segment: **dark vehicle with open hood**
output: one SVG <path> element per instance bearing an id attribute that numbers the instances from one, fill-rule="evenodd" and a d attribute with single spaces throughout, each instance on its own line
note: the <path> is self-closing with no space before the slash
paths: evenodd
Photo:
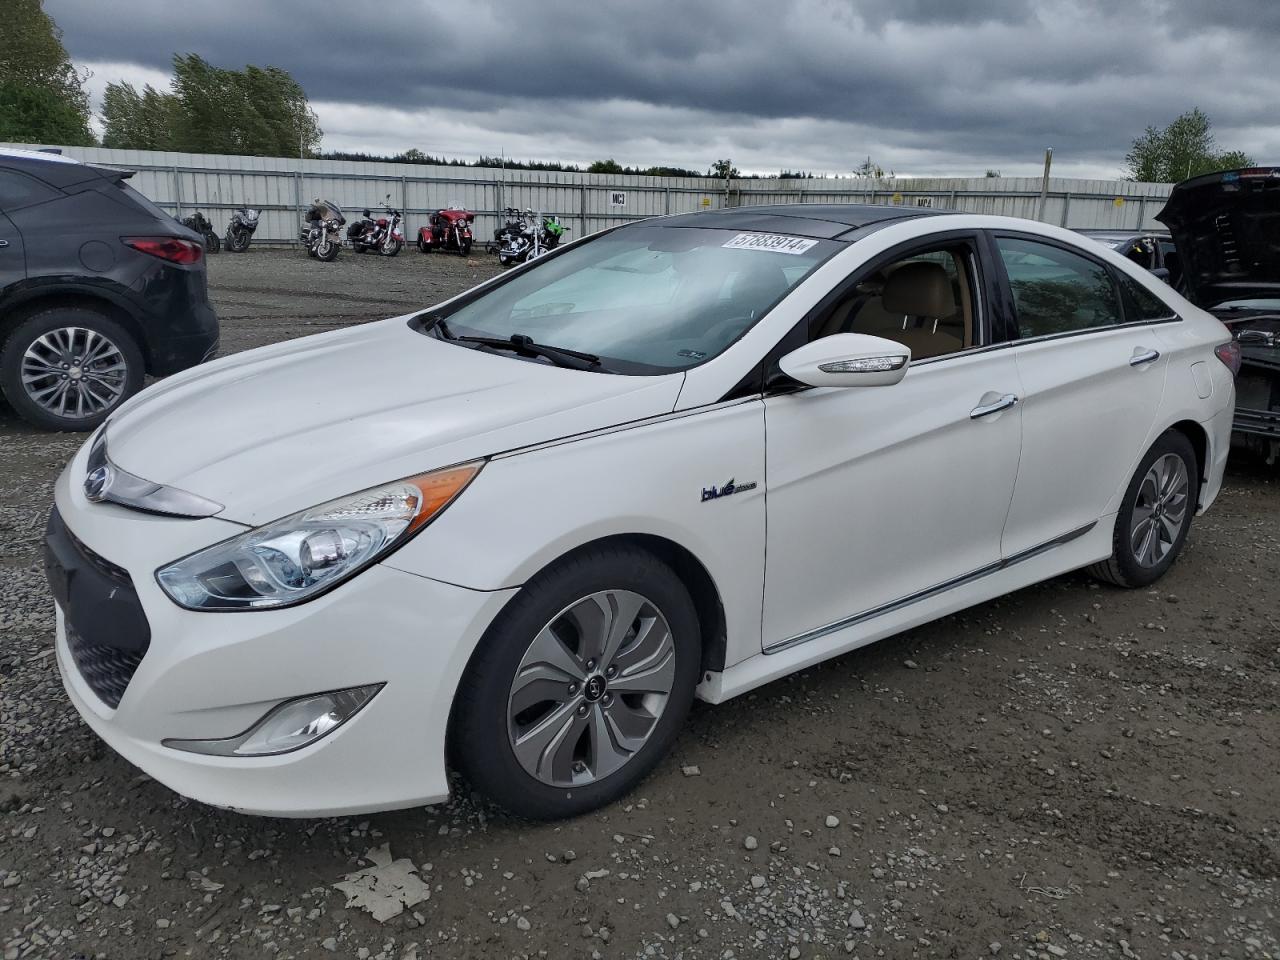
<path id="1" fill-rule="evenodd" d="M 1234 433 L 1237 441 L 1263 455 L 1271 465 L 1280 462 L 1280 166 L 1258 167 L 1207 174 L 1176 184 L 1158 219 L 1171 229 L 1182 264 L 1187 298 L 1216 316 L 1230 329 L 1240 353 Z"/>

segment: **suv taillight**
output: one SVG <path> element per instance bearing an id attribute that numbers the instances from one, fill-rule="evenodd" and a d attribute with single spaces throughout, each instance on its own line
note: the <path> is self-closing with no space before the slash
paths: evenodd
<path id="1" fill-rule="evenodd" d="M 125 244 L 139 251 L 174 263 L 187 265 L 199 262 L 203 256 L 204 252 L 202 245 L 188 240 L 174 237 L 129 237 L 122 239 Z"/>
<path id="2" fill-rule="evenodd" d="M 1215 347 L 1215 354 L 1230 370 L 1234 378 L 1238 375 L 1242 361 L 1240 345 L 1233 339 Z"/>

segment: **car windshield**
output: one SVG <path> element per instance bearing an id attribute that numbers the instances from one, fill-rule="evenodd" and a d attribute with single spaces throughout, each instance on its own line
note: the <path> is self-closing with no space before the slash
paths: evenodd
<path id="1" fill-rule="evenodd" d="M 715 229 L 645 225 L 622 228 L 576 245 L 547 260 L 531 264 L 506 281 L 446 313 L 448 336 L 508 339 L 518 334 L 540 344 L 599 356 L 603 371 L 633 374 L 662 373 L 686 369 L 718 355 L 743 334 L 818 265 L 843 246 L 833 241 Z"/>

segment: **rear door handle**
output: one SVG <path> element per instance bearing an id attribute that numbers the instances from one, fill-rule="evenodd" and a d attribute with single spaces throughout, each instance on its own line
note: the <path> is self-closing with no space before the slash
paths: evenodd
<path id="1" fill-rule="evenodd" d="M 9 241 L 0 238 L 0 248 L 4 248 L 9 246 Z"/>
<path id="2" fill-rule="evenodd" d="M 977 406 L 970 411 L 970 418 L 974 420 L 994 414 L 1012 407 L 1019 402 L 1019 398 L 1012 394 L 1004 394 L 994 401 Z"/>
<path id="3" fill-rule="evenodd" d="M 1147 363 L 1153 362 L 1159 359 L 1161 355 L 1158 350 L 1150 349 L 1135 348 L 1135 353 L 1129 358 L 1129 365 L 1132 367 L 1137 367 Z"/>

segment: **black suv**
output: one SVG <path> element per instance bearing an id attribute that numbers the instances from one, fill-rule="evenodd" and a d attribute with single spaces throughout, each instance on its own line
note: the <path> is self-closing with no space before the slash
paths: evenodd
<path id="1" fill-rule="evenodd" d="M 125 182 L 132 174 L 80 163 L 54 154 L 0 148 L 0 390 L 18 415 L 41 427 L 58 430 L 89 430 L 103 421 L 120 403 L 141 388 L 146 374 L 165 376 L 202 362 L 217 352 L 218 320 L 208 301 L 202 239 L 155 206 Z"/>

